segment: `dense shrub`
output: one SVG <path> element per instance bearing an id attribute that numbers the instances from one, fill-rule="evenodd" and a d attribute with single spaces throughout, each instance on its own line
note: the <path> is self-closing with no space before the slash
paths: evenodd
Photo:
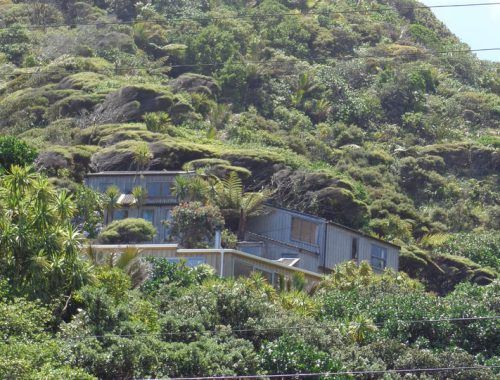
<path id="1" fill-rule="evenodd" d="M 198 245 L 205 246 L 209 244 L 215 237 L 215 231 L 222 228 L 224 224 L 224 220 L 221 213 L 216 207 L 209 205 L 204 205 L 199 202 L 191 202 L 187 203 L 183 203 L 172 210 L 171 219 L 168 223 L 170 230 L 171 237 L 178 239 L 180 245 L 186 248 L 193 248 Z"/>
<path id="2" fill-rule="evenodd" d="M 23 141 L 13 136 L 0 136 L 0 170 L 5 169 L 9 170 L 12 165 L 24 166 L 32 164 L 38 154 L 34 148 Z"/>
<path id="3" fill-rule="evenodd" d="M 105 244 L 134 243 L 141 243 L 151 241 L 156 234 L 156 230 L 152 224 L 144 219 L 136 218 L 128 218 L 126 219 L 114 221 L 104 228 L 98 237 L 98 242 Z"/>
<path id="4" fill-rule="evenodd" d="M 500 271 L 500 234 L 495 232 L 474 232 L 470 233 L 461 233 L 454 235 L 441 246 L 436 249 L 437 252 L 446 254 L 462 256 L 468 258 L 477 263 L 482 265 L 491 267 L 497 271 Z"/>

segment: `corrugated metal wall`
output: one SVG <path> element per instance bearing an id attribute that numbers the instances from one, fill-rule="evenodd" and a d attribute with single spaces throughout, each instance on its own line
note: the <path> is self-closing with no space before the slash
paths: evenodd
<path id="1" fill-rule="evenodd" d="M 324 267 L 330 269 L 343 262 L 352 260 L 352 253 L 353 239 L 357 239 L 358 262 L 365 261 L 371 262 L 371 247 L 373 243 L 387 249 L 387 257 L 386 266 L 398 270 L 398 260 L 399 250 L 393 246 L 334 224 L 327 224 L 326 249 L 326 261 L 323 254 L 325 245 L 324 234 L 326 222 L 322 219 L 313 217 L 289 210 L 277 208 L 269 208 L 269 213 L 255 218 L 251 218 L 248 224 L 248 239 L 264 242 L 264 252 L 263 257 L 274 260 L 281 258 L 285 254 L 296 254 L 300 259 L 296 266 L 311 271 L 322 272 Z M 318 224 L 318 237 L 317 244 L 313 245 L 291 240 L 292 217 L 299 217 Z"/>

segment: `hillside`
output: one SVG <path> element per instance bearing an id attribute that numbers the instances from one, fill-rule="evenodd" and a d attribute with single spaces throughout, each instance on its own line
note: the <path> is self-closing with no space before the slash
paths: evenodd
<path id="1" fill-rule="evenodd" d="M 270 188 L 273 203 L 305 211 L 369 232 L 403 246 L 402 269 L 426 282 L 430 290 L 446 292 L 465 279 L 488 284 L 498 271 L 499 212 L 498 175 L 500 164 L 498 129 L 500 122 L 500 66 L 480 61 L 427 10 L 415 1 L 222 1 L 159 0 L 137 4 L 129 0 L 20 2 L 0 0 L 0 133 L 18 136 L 38 148 L 37 167 L 53 177 L 58 186 L 73 189 L 87 171 L 137 169 L 135 157 L 146 149 L 149 169 L 179 169 L 194 159 L 220 168 L 239 167 L 248 189 Z M 456 246 L 456 241 L 480 241 L 480 253 Z"/>

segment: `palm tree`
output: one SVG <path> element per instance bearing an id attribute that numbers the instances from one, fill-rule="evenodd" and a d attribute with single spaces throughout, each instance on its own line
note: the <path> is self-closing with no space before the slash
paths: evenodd
<path id="1" fill-rule="evenodd" d="M 138 213 L 138 217 L 140 217 L 141 208 L 145 201 L 147 197 L 147 189 L 141 186 L 137 186 L 132 189 L 132 194 L 134 197 L 136 201 L 135 205 L 136 205 Z"/>
<path id="2" fill-rule="evenodd" d="M 209 192 L 210 186 L 209 182 L 205 179 L 198 175 L 193 177 L 181 176 L 177 176 L 174 181 L 172 188 L 172 192 L 180 201 L 185 202 L 189 202 L 198 201 L 202 202 L 206 201 Z"/>
<path id="3" fill-rule="evenodd" d="M 246 228 L 247 221 L 249 217 L 254 216 L 261 215 L 264 211 L 263 205 L 269 196 L 269 192 L 265 190 L 257 192 L 244 192 L 243 183 L 239 177 L 235 172 L 231 172 L 227 178 L 223 180 L 218 180 L 213 187 L 212 198 L 213 202 L 218 206 L 225 218 L 229 219 L 229 223 L 233 220 L 237 220 L 237 236 L 239 240 L 243 240 Z"/>
<path id="4" fill-rule="evenodd" d="M 93 266 L 98 267 L 104 267 L 109 269 L 118 268 L 124 271 L 130 276 L 133 288 L 139 287 L 149 276 L 151 267 L 147 262 L 141 259 L 142 251 L 134 247 L 126 247 L 122 252 L 118 252 L 105 256 L 99 255 L 90 245 L 85 252 L 88 259 Z"/>
<path id="5" fill-rule="evenodd" d="M 113 185 L 106 189 L 104 200 L 104 204 L 106 212 L 105 225 L 109 224 L 113 219 L 114 210 L 119 207 L 118 200 L 121 194 L 120 190 L 117 186 Z"/>
<path id="6" fill-rule="evenodd" d="M 135 148 L 133 152 L 133 162 L 135 163 L 137 171 L 142 171 L 147 170 L 152 160 L 153 156 L 147 143 L 139 143 Z"/>

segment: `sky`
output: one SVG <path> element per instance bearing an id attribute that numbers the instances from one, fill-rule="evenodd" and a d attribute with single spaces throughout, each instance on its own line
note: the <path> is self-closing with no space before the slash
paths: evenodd
<path id="1" fill-rule="evenodd" d="M 433 8 L 432 10 L 438 19 L 445 23 L 448 28 L 472 49 L 491 48 L 500 48 L 500 4 L 495 5 L 468 7 L 446 8 Z M 500 0 L 419 0 L 427 6 L 436 5 L 460 4 L 481 3 L 500 3 Z M 499 51 L 479 52 L 476 53 L 479 58 L 496 61 L 500 62 L 500 49 Z"/>

